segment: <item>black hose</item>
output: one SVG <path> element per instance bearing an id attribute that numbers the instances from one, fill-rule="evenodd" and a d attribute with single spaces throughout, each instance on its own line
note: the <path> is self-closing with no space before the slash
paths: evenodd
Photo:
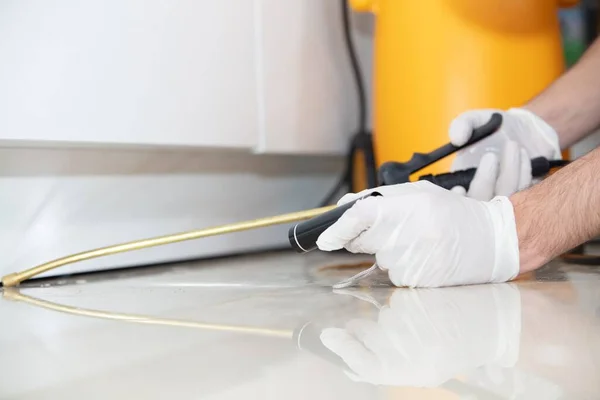
<path id="1" fill-rule="evenodd" d="M 367 111 L 368 109 L 364 79 L 352 37 L 350 19 L 351 11 L 347 0 L 341 0 L 341 9 L 344 40 L 355 84 L 358 100 L 358 124 L 357 131 L 351 141 L 347 154 L 343 173 L 335 184 L 319 205 L 324 206 L 331 204 L 339 192 L 344 188 L 351 192 L 355 191 L 353 184 L 354 163 L 355 156 L 361 151 L 363 156 L 366 172 L 367 184 L 369 188 L 377 187 L 377 176 L 374 151 L 372 141 L 372 136 L 367 130 Z"/>
<path id="2" fill-rule="evenodd" d="M 356 51 L 352 37 L 350 19 L 351 11 L 347 0 L 341 0 L 342 10 L 343 32 L 344 34 L 345 44 L 350 61 L 358 98 L 358 132 L 367 132 L 367 105 L 365 87 L 364 81 L 361 68 L 356 53 Z"/>

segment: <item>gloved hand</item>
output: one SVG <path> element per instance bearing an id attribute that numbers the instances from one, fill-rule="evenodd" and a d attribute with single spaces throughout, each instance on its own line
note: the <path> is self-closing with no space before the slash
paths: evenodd
<path id="1" fill-rule="evenodd" d="M 500 112 L 503 116 L 503 122 L 499 131 L 476 144 L 459 151 L 451 168 L 453 171 L 477 167 L 477 172 L 471 183 L 467 196 L 481 200 L 489 200 L 496 196 L 508 196 L 529 186 L 532 182 L 531 166 L 530 159 L 543 156 L 551 160 L 561 158 L 558 136 L 551 126 L 531 112 L 520 108 L 514 108 L 504 112 L 499 110 L 475 110 L 466 112 L 460 115 L 450 124 L 449 133 L 451 143 L 457 146 L 462 145 L 468 141 L 474 128 L 481 126 L 488 122 L 493 112 Z M 465 194 L 464 187 L 452 188 L 455 192 Z"/>
<path id="2" fill-rule="evenodd" d="M 437 290 L 396 290 L 392 295 L 387 306 L 381 308 L 376 321 L 362 318 L 353 319 L 345 323 L 343 328 L 327 328 L 321 331 L 320 338 L 325 347 L 339 356 L 351 370 L 346 373 L 352 380 L 374 384 L 400 386 L 435 387 L 459 375 L 468 374 L 484 366 L 513 367 L 518 358 L 521 328 L 521 305 L 518 287 L 511 285 L 476 285 L 478 286 L 448 288 Z"/>
<path id="3" fill-rule="evenodd" d="M 512 205 L 507 197 L 498 197 L 488 203 L 457 195 L 426 181 L 381 187 L 376 189 L 382 196 L 373 196 L 359 201 L 342 215 L 340 219 L 320 235 L 317 241 L 318 248 L 327 252 L 345 247 L 349 252 L 375 254 L 377 264 L 388 273 L 390 280 L 397 286 L 422 287 L 432 287 L 509 281 L 519 273 L 519 252 L 514 213 Z M 337 204 L 343 204 L 365 195 L 369 190 L 357 194 L 347 194 Z"/>

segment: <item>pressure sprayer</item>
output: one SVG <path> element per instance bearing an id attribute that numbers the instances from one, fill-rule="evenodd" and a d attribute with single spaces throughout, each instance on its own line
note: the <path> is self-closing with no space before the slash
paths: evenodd
<path id="1" fill-rule="evenodd" d="M 377 139 L 374 144 L 379 165 L 378 176 L 379 184 L 385 185 L 409 182 L 409 176 L 494 132 L 501 124 L 501 115 L 495 114 L 487 125 L 478 129 L 469 143 L 459 148 L 448 144 L 428 154 L 415 154 L 407 163 L 395 163 L 388 160 L 407 159 L 413 148 L 426 148 L 446 137 L 445 128 L 452 117 L 467 109 L 479 108 L 481 103 L 501 109 L 524 103 L 558 77 L 564 69 L 556 7 L 574 5 L 578 0 L 539 1 L 497 0 L 490 2 L 475 0 L 438 1 L 349 0 L 356 11 L 370 12 L 377 16 L 374 93 L 376 106 L 374 120 Z M 341 207 L 330 206 L 249 221 L 141 240 L 105 247 L 71 255 L 45 263 L 30 269 L 4 276 L 1 282 L 3 286 L 15 286 L 27 279 L 68 264 L 114 254 L 190 240 L 276 225 L 305 221 L 291 227 L 289 235 L 291 246 L 301 253 L 315 249 L 318 236 L 352 206 L 351 202 Z M 476 169 L 438 174 L 449 167 L 451 161 L 447 159 L 426 171 L 436 173 L 419 177 L 444 187 L 468 186 Z M 565 161 L 551 161 L 540 158 L 532 160 L 532 174 L 537 177 L 545 175 L 552 167 L 564 165 Z M 346 41 L 351 42 L 348 12 L 343 13 Z M 361 130 L 365 131 L 366 107 L 363 103 L 361 110 Z M 450 78 L 459 83 L 461 89 L 445 84 Z M 351 50 L 356 76 L 360 79 L 355 56 Z M 417 129 L 420 135 L 412 135 Z"/>
<path id="2" fill-rule="evenodd" d="M 133 241 L 78 253 L 54 260 L 23 271 L 9 274 L 3 277 L 1 282 L 4 287 L 16 286 L 26 280 L 63 266 L 86 260 L 137 250 L 191 240 L 278 225 L 303 221 L 291 227 L 288 236 L 292 248 L 302 253 L 315 249 L 317 239 L 321 233 L 338 220 L 357 200 L 339 207 L 329 206 L 264 218 L 146 239 Z M 390 162 L 383 164 L 378 171 L 381 185 L 408 183 L 411 175 L 455 152 L 482 140 L 498 130 L 502 122 L 502 114 L 494 113 L 488 123 L 474 130 L 471 138 L 464 146 L 445 145 L 429 153 L 415 153 L 409 161 L 404 163 Z M 470 169 L 442 174 L 421 176 L 419 180 L 427 180 L 446 189 L 461 185 L 467 190 L 477 168 Z M 565 161 L 550 161 L 544 158 L 537 158 L 532 161 L 532 176 L 537 177 L 545 176 L 553 167 L 564 165 Z M 371 192 L 368 196 L 376 196 L 378 192 Z"/>

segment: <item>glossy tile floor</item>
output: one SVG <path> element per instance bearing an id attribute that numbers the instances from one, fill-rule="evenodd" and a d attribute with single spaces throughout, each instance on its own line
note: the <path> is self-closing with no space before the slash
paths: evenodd
<path id="1" fill-rule="evenodd" d="M 358 271 L 356 264 L 369 259 L 314 253 L 305 256 L 283 253 L 153 268 L 129 272 L 99 274 L 5 291 L 0 302 L 0 399 L 452 399 L 600 399 L 600 268 L 555 264 L 514 283 L 424 290 L 390 288 L 383 272 L 352 289 L 333 292 L 330 285 Z"/>

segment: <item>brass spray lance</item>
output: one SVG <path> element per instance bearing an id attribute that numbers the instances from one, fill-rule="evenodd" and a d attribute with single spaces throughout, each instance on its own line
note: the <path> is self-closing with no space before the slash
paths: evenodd
<path id="1" fill-rule="evenodd" d="M 128 242 L 78 253 L 54 260 L 20 272 L 12 273 L 2 277 L 1 283 L 5 287 L 16 286 L 23 281 L 63 266 L 86 260 L 137 250 L 191 240 L 255 229 L 264 227 L 301 221 L 315 217 L 327 211 L 332 210 L 336 206 L 329 206 L 286 214 L 208 228 L 158 237 Z"/>

